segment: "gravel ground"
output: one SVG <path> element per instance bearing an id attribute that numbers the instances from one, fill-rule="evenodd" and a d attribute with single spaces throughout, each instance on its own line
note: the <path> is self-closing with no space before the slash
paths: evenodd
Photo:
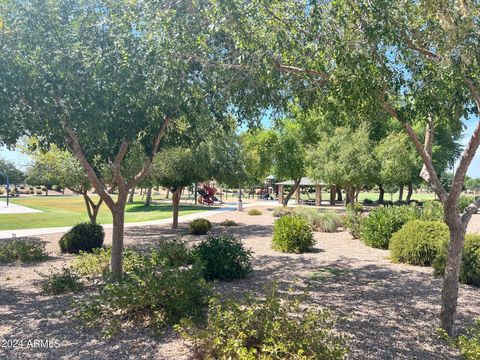
<path id="1" fill-rule="evenodd" d="M 247 291 L 261 294 L 264 284 L 277 278 L 282 289 L 293 288 L 300 290 L 308 288 L 311 304 L 332 309 L 339 317 L 337 329 L 350 337 L 351 359 L 461 359 L 460 355 L 445 344 L 436 334 L 442 281 L 432 275 L 432 269 L 391 263 L 388 259 L 388 251 L 368 248 L 345 232 L 330 234 L 316 232 L 317 244 L 313 252 L 300 255 L 279 253 L 270 248 L 273 219 L 270 208 L 258 207 L 264 214 L 252 217 L 245 212 L 233 212 L 216 215 L 209 219 L 216 224 L 226 219 L 236 220 L 241 226 L 228 228 L 214 227 L 215 232 L 227 231 L 242 238 L 246 246 L 254 251 L 254 275 L 247 279 L 230 283 L 218 283 L 215 290 L 236 295 Z M 0 342 L 0 359 L 190 359 L 189 348 L 175 333 L 170 332 L 160 339 L 155 339 L 149 331 L 142 328 L 130 328 L 111 339 L 104 339 L 97 329 L 80 328 L 78 324 L 63 313 L 69 306 L 73 295 L 51 296 L 42 295 L 38 287 L 39 272 L 46 272 L 53 267 L 58 269 L 70 262 L 73 256 L 59 254 L 57 243 L 60 233 L 38 237 L 46 242 L 51 258 L 47 261 L 32 265 L 0 265 Z M 461 284 L 457 322 L 458 328 L 462 329 L 480 318 L 480 289 Z M 187 234 L 186 226 L 182 225 L 181 229 L 175 232 L 166 227 L 152 226 L 126 229 L 126 246 L 148 246 L 162 237 L 170 237 Z M 474 215 L 469 231 L 478 231 L 480 227 L 480 215 Z M 50 348 L 32 340 L 51 341 Z M 192 242 L 199 239 L 187 236 Z M 14 345 L 10 341 L 24 341 Z M 107 240 L 111 233 L 107 228 Z"/>

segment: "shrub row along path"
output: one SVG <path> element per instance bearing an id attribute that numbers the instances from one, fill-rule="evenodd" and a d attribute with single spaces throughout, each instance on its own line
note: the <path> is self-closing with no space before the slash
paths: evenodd
<path id="1" fill-rule="evenodd" d="M 461 359 L 459 353 L 449 347 L 436 335 L 442 280 L 432 275 L 432 269 L 391 263 L 386 250 L 372 249 L 353 239 L 347 232 L 314 234 L 318 241 L 313 252 L 300 255 L 279 253 L 270 249 L 273 220 L 271 208 L 259 207 L 264 213 L 259 216 L 250 216 L 245 212 L 227 212 L 209 217 L 215 226 L 213 232 L 225 231 L 240 236 L 246 245 L 254 251 L 254 275 L 248 279 L 215 285 L 216 290 L 234 295 L 247 291 L 261 295 L 263 284 L 278 278 L 282 289 L 294 288 L 300 291 L 309 288 L 311 305 L 331 308 L 340 317 L 336 328 L 350 336 L 351 359 Z M 0 339 L 13 340 L 59 340 L 59 348 L 33 348 L 23 347 L 12 349 L 0 348 L 0 358 L 83 359 L 190 359 L 189 348 L 174 332 L 167 332 L 162 339 L 154 339 L 149 331 L 140 327 L 130 328 L 111 339 L 103 339 L 97 329 L 81 329 L 76 322 L 63 314 L 68 307 L 73 295 L 51 296 L 42 295 L 38 286 L 38 271 L 46 272 L 50 267 L 60 268 L 71 261 L 73 255 L 59 255 L 57 245 L 59 234 L 51 234 L 38 237 L 46 242 L 52 258 L 44 263 L 23 266 L 11 265 L 0 267 Z M 182 233 L 193 243 L 202 237 L 187 236 L 187 227 L 184 223 L 178 231 L 173 231 L 164 226 L 130 227 L 126 229 L 126 246 L 150 246 L 162 237 L 172 237 Z M 474 320 L 480 318 L 480 289 L 461 284 L 457 324 L 462 328 L 472 325 Z M 217 224 L 226 219 L 233 219 L 242 225 L 223 229 Z M 480 229 L 480 214 L 472 219 L 472 230 Z M 111 232 L 107 229 L 107 239 Z"/>

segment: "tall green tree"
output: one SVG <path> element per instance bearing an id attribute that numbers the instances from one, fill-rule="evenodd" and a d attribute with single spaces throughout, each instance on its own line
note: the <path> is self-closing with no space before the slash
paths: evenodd
<path id="1" fill-rule="evenodd" d="M 214 84 L 205 77 L 208 69 L 190 56 L 207 52 L 206 32 L 208 28 L 200 18 L 203 14 L 192 11 L 193 2 L 141 2 L 102 0 L 68 1 L 10 0 L 2 2 L 0 9 L 1 44 L 0 113 L 2 121 L 10 125 L 0 130 L 1 143 L 13 144 L 23 135 L 37 135 L 42 144 L 55 144 L 70 151 L 77 158 L 100 197 L 112 213 L 113 223 L 111 268 L 113 277 L 118 278 L 122 273 L 122 261 L 125 206 L 129 190 L 145 178 L 170 121 L 182 117 L 192 124 L 197 120 L 192 114 L 213 113 L 219 120 L 224 113 L 211 105 L 218 100 L 222 100 L 216 91 L 208 92 Z M 128 177 L 124 174 L 122 166 L 134 143 L 140 143 L 145 159 L 134 176 Z M 114 180 L 109 184 L 116 189 L 118 196 L 113 198 L 107 190 L 107 182 L 94 165 L 95 161 L 109 165 Z"/>
<path id="2" fill-rule="evenodd" d="M 379 175 L 381 184 L 388 187 L 402 187 L 407 184 L 409 190 L 406 199 L 407 203 L 411 198 L 413 187 L 413 182 L 417 179 L 421 167 L 420 162 L 406 134 L 402 133 L 393 133 L 382 139 L 375 149 L 375 153 L 379 161 L 380 166 Z M 400 200 L 403 200 L 400 195 Z"/>
<path id="3" fill-rule="evenodd" d="M 5 175 L 9 177 L 10 183 L 15 184 L 22 183 L 25 179 L 25 175 L 22 170 L 19 169 L 14 163 L 4 159 L 0 158 L 0 173 L 2 173 L 0 182 L 1 181 L 6 183 L 6 179 Z"/>
<path id="4" fill-rule="evenodd" d="M 306 151 L 305 147 L 306 143 L 302 129 L 299 123 L 292 119 L 285 119 L 276 123 L 275 130 L 275 143 L 271 150 L 273 161 L 273 172 L 277 179 L 293 179 L 294 183 L 285 197 L 282 204 L 286 206 L 291 197 L 298 188 L 302 177 L 306 175 L 305 161 L 306 155 Z"/>
<path id="5" fill-rule="evenodd" d="M 364 128 L 353 130 L 349 128 L 339 127 L 335 131 L 333 136 L 324 137 L 314 148 L 310 149 L 307 161 L 307 174 L 312 178 L 320 182 L 339 185 L 346 190 L 348 202 L 353 209 L 355 196 L 361 189 L 374 183 L 378 172 L 377 166 L 377 162 L 374 156 L 374 144 L 369 138 L 368 131 Z"/>
<path id="6" fill-rule="evenodd" d="M 378 113 L 388 116 L 402 126 L 423 162 L 422 176 L 433 188 L 445 210 L 445 219 L 451 235 L 442 296 L 441 327 L 452 334 L 457 304 L 459 268 L 467 224 L 480 205 L 480 201 L 468 207 L 462 215 L 458 213 L 458 201 L 467 170 L 480 144 L 480 123 L 473 133 L 460 158 L 450 192 L 442 186 L 431 154 L 436 143 L 441 143 L 440 129 L 443 125 L 453 134 L 463 127 L 462 121 L 467 117 L 477 119 L 480 112 L 479 55 L 476 36 L 479 30 L 479 8 L 475 2 L 445 1 L 374 0 L 368 2 L 357 0 L 327 2 L 321 1 L 244 1 L 239 0 L 219 4 L 218 18 L 227 18 L 222 30 L 233 45 L 222 53 L 222 62 L 241 73 L 248 71 L 268 83 L 276 82 L 282 84 L 281 96 L 300 99 L 303 107 L 336 107 L 357 119 L 374 119 Z M 426 131 L 414 131 L 420 127 Z"/>
<path id="7" fill-rule="evenodd" d="M 173 220 L 172 225 L 172 229 L 178 229 L 178 221 L 179 205 L 183 188 L 199 181 L 206 180 L 207 174 L 208 159 L 205 153 L 200 152 L 196 154 L 191 148 L 173 147 L 162 150 L 159 155 L 155 160 L 151 173 L 151 177 L 160 185 L 169 188 L 172 194 L 172 198 L 173 212 L 172 216 Z"/>

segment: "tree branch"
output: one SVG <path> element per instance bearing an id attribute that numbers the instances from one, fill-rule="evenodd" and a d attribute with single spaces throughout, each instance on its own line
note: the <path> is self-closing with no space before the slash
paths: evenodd
<path id="1" fill-rule="evenodd" d="M 128 150 L 129 145 L 129 141 L 123 141 L 120 146 L 119 150 L 116 156 L 112 165 L 112 169 L 114 177 L 118 187 L 123 189 L 126 185 L 126 183 L 123 176 L 121 172 L 121 164 Z"/>
<path id="2" fill-rule="evenodd" d="M 151 153 L 149 157 L 148 157 L 139 173 L 131 180 L 127 184 L 127 188 L 129 189 L 135 186 L 146 177 L 153 161 L 155 155 L 158 150 L 159 145 L 161 140 L 165 134 L 166 130 L 168 126 L 171 121 L 171 118 L 165 117 L 161 127 L 154 140 Z"/>
<path id="3" fill-rule="evenodd" d="M 403 125 L 409 137 L 412 141 L 416 149 L 418 154 L 419 154 L 430 177 L 427 182 L 431 185 L 442 203 L 445 204 L 448 195 L 439 180 L 436 172 L 433 166 L 431 157 L 428 153 L 424 146 L 419 139 L 417 135 L 411 126 L 408 122 L 402 121 L 399 116 L 395 108 L 388 102 L 387 103 L 383 97 L 383 106 L 386 111 L 393 117 Z"/>
<path id="4" fill-rule="evenodd" d="M 435 62 L 438 62 L 442 60 L 442 57 L 434 52 L 426 48 L 415 45 L 413 41 L 408 35 L 405 30 L 402 30 L 402 36 L 407 46 L 411 49 L 416 51 L 429 58 Z"/>
<path id="5" fill-rule="evenodd" d="M 456 171 L 454 176 L 452 185 L 451 190 L 449 196 L 456 201 L 460 195 L 463 185 L 467 171 L 477 151 L 480 144 L 480 121 L 479 121 L 463 153 Z M 480 111 L 480 96 L 477 89 L 473 83 L 469 78 L 465 78 L 464 80 L 469 90 L 475 101 L 477 106 L 477 110 Z"/>
<path id="6" fill-rule="evenodd" d="M 95 188 L 101 198 L 107 205 L 110 209 L 114 207 L 115 203 L 108 193 L 106 191 L 103 182 L 99 179 L 94 170 L 84 155 L 83 150 L 79 142 L 77 135 L 75 131 L 66 119 L 62 116 L 61 121 L 63 127 L 67 134 L 67 139 L 68 146 L 72 151 L 72 153 L 76 156 L 83 168 L 86 172 L 87 176 Z"/>

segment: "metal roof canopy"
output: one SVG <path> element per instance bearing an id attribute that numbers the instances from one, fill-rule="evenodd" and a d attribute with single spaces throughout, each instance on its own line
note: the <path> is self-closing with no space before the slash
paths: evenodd
<path id="1" fill-rule="evenodd" d="M 302 186 L 308 186 L 325 185 L 321 183 L 313 180 L 307 177 L 302 177 L 299 185 Z M 276 183 L 276 185 L 287 185 L 291 186 L 294 185 L 294 180 L 287 180 L 285 181 Z"/>

